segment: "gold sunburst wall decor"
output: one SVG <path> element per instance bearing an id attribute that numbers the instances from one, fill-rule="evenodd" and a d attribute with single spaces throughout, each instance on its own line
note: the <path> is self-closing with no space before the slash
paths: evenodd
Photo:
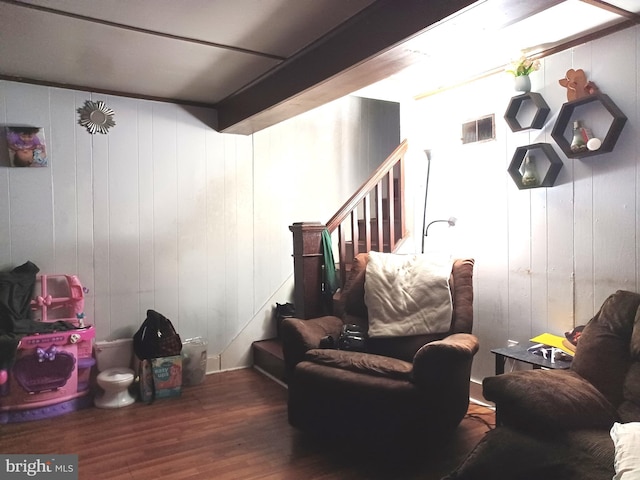
<path id="1" fill-rule="evenodd" d="M 114 115 L 114 111 L 110 108 L 102 101 L 95 102 L 87 100 L 83 106 L 77 110 L 80 116 L 78 124 L 86 128 L 89 133 L 93 134 L 97 133 L 106 134 L 111 127 L 115 126 Z"/>

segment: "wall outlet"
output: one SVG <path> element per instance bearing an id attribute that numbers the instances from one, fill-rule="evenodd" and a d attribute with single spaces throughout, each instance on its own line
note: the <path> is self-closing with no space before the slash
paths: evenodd
<path id="1" fill-rule="evenodd" d="M 507 346 L 510 347 L 516 346 L 520 343 L 518 341 L 512 340 L 508 340 L 507 342 Z"/>

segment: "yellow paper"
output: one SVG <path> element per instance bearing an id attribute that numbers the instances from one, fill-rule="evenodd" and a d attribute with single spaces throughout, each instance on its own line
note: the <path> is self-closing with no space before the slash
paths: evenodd
<path id="1" fill-rule="evenodd" d="M 573 356 L 574 352 L 568 349 L 563 343 L 565 337 L 556 335 L 549 333 L 544 333 L 529 340 L 535 343 L 539 343 L 560 349 L 568 354 Z"/>

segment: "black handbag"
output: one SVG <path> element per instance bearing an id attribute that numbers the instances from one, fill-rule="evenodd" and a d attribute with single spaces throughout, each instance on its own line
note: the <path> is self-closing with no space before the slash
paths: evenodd
<path id="1" fill-rule="evenodd" d="M 338 349 L 341 350 L 364 352 L 366 351 L 366 344 L 367 336 L 363 329 L 357 325 L 353 324 L 344 325 L 338 338 L 337 345 Z"/>
<path id="2" fill-rule="evenodd" d="M 179 335 L 168 318 L 153 310 L 147 310 L 147 316 L 133 338 L 133 345 L 136 356 L 141 360 L 180 355 L 182 348 L 182 343 Z"/>
<path id="3" fill-rule="evenodd" d="M 367 342 L 367 335 L 363 328 L 354 324 L 345 324 L 342 328 L 337 340 L 332 335 L 327 335 L 321 338 L 319 344 L 319 348 L 324 349 L 335 349 L 360 352 L 366 352 Z"/>

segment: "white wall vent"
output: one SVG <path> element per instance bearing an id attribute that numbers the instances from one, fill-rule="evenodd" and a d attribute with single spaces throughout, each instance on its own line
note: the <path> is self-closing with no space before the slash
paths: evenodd
<path id="1" fill-rule="evenodd" d="M 495 114 L 491 114 L 462 124 L 462 143 L 466 144 L 486 141 L 495 139 Z"/>

